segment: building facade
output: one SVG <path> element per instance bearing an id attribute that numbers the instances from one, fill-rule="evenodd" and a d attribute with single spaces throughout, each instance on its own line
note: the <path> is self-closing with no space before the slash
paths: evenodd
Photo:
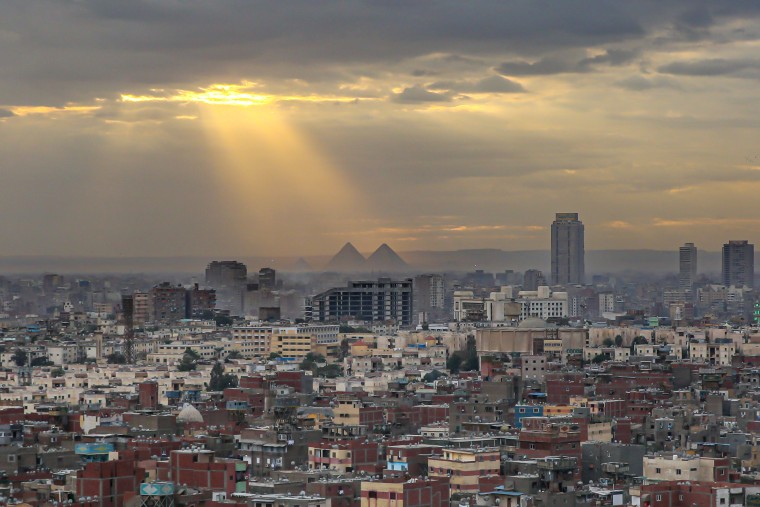
<path id="1" fill-rule="evenodd" d="M 559 285 L 584 284 L 585 271 L 584 225 L 579 219 L 578 213 L 557 213 L 554 221 L 551 226 L 551 257 L 552 283 Z"/>
<path id="2" fill-rule="evenodd" d="M 349 282 L 347 287 L 330 289 L 311 298 L 313 320 L 324 322 L 335 321 L 350 318 L 365 321 L 372 322 L 393 320 L 402 325 L 411 325 L 413 317 L 413 283 L 412 279 L 400 280 L 392 280 L 388 278 L 381 278 L 376 281 L 355 281 Z"/>
<path id="3" fill-rule="evenodd" d="M 723 285 L 727 287 L 734 286 L 740 287 L 745 286 L 752 288 L 754 285 L 754 245 L 745 240 L 732 240 L 723 246 L 722 255 L 722 273 Z"/>
<path id="4" fill-rule="evenodd" d="M 697 273 L 697 249 L 693 243 L 687 243 L 679 248 L 679 289 L 683 291 L 691 291 L 695 282 Z"/>

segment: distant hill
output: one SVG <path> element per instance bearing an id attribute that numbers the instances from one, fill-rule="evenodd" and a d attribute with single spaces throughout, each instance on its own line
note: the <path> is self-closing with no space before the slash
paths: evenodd
<path id="1" fill-rule="evenodd" d="M 232 256 L 247 265 L 250 273 L 264 267 L 272 267 L 282 272 L 331 271 L 342 273 L 402 272 L 409 274 L 430 271 L 440 272 L 484 270 L 494 272 L 507 270 L 522 271 L 533 268 L 549 273 L 550 269 L 549 251 L 543 250 L 508 251 L 496 249 L 476 249 L 449 251 L 407 251 L 396 254 L 390 247 L 378 249 L 376 258 L 383 266 L 389 262 L 400 269 L 382 269 L 374 267 L 349 243 L 335 256 L 314 256 L 298 257 L 298 251 L 292 256 L 270 257 Z M 204 257 L 76 257 L 54 256 L 0 256 L 0 274 L 36 274 L 46 272 L 92 274 L 103 273 L 170 273 L 200 275 L 211 260 L 230 256 Z M 600 273 L 618 273 L 627 271 L 657 274 L 676 273 L 678 269 L 678 252 L 654 250 L 591 250 L 586 252 L 586 270 L 589 275 Z M 721 253 L 699 250 L 699 273 L 717 274 L 721 269 Z M 396 260 L 394 256 L 399 258 L 404 267 Z"/>
<path id="2" fill-rule="evenodd" d="M 473 249 L 453 251 L 411 251 L 403 253 L 409 264 L 415 267 L 433 270 L 468 271 L 479 269 L 495 272 L 507 270 L 522 271 L 528 269 L 538 269 L 546 273 L 550 273 L 550 252 L 545 250 L 506 251 L 497 249 Z M 586 274 L 613 273 L 627 271 L 660 274 L 678 272 L 678 252 L 654 250 L 586 250 Z M 698 251 L 699 273 L 719 273 L 721 269 L 721 252 Z"/>

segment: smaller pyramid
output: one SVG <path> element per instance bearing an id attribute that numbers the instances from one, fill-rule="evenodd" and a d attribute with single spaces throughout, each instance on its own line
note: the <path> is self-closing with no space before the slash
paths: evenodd
<path id="1" fill-rule="evenodd" d="M 385 242 L 367 259 L 367 263 L 372 270 L 381 271 L 386 271 L 390 272 L 395 271 L 403 271 L 409 268 L 408 264 L 389 246 Z"/>
<path id="2" fill-rule="evenodd" d="M 299 257 L 295 263 L 291 266 L 290 270 L 296 272 L 308 272 L 312 270 L 311 266 L 303 257 Z"/>
<path id="3" fill-rule="evenodd" d="M 354 272 L 362 270 L 366 268 L 366 260 L 350 242 L 347 242 L 341 249 L 329 262 L 326 267 L 326 271 L 345 272 Z"/>

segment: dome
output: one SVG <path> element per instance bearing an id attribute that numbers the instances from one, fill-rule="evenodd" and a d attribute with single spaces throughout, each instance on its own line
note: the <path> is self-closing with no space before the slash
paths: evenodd
<path id="1" fill-rule="evenodd" d="M 547 327 L 547 323 L 543 319 L 536 317 L 529 317 L 519 323 L 518 327 L 521 328 L 539 329 L 543 329 Z"/>
<path id="2" fill-rule="evenodd" d="M 192 423 L 204 423 L 203 417 L 199 411 L 193 405 L 189 404 L 185 404 L 181 411 L 179 413 L 177 417 L 177 422 Z"/>

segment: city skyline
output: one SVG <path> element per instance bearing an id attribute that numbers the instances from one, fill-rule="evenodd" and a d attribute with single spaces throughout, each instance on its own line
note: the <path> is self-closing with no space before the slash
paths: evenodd
<path id="1" fill-rule="evenodd" d="M 0 156 L 4 178 L 0 198 L 4 255 L 134 256 L 319 254 L 334 251 L 350 239 L 362 252 L 386 241 L 398 250 L 488 248 L 511 250 L 544 249 L 551 213 L 536 204 L 579 211 L 587 228 L 586 249 L 671 249 L 687 241 L 716 252 L 728 238 L 752 238 L 760 219 L 753 199 L 760 187 L 760 155 L 757 150 L 760 6 L 730 2 L 681 1 L 652 4 L 588 1 L 573 5 L 549 2 L 446 2 L 389 6 L 372 2 L 283 4 L 276 2 L 119 2 L 53 2 L 34 0 L 0 5 L 0 54 L 6 69 L 0 78 Z"/>

